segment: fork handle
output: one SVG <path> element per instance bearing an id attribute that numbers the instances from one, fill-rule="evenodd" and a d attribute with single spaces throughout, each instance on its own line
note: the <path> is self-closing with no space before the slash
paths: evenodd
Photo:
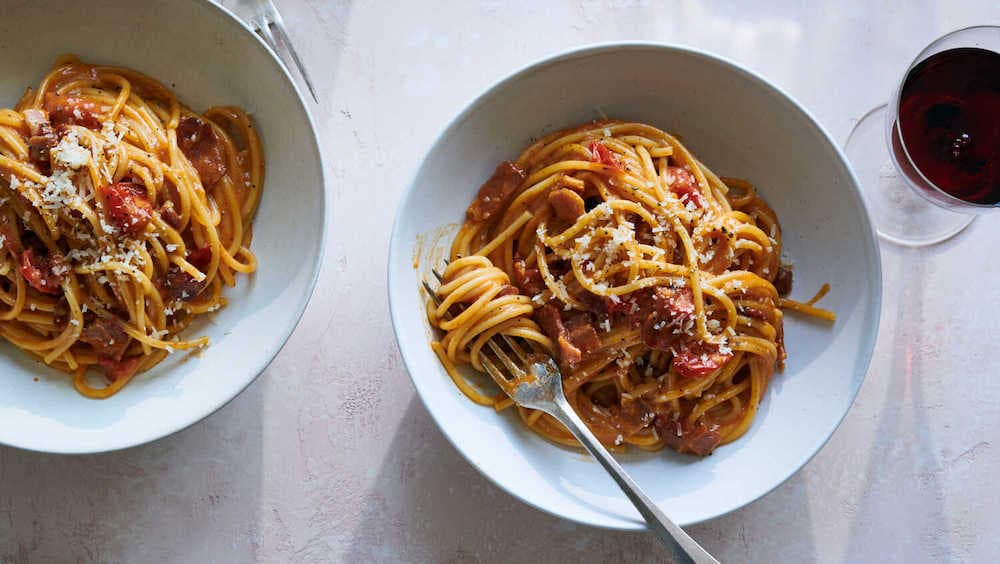
<path id="1" fill-rule="evenodd" d="M 671 550 L 677 562 L 693 562 L 698 564 L 719 563 L 680 527 L 667 517 L 643 492 L 594 435 L 568 403 L 564 397 L 558 397 L 551 405 L 553 408 L 549 413 L 563 424 L 577 439 L 601 464 L 608 472 L 642 515 L 650 529 L 667 548 Z"/>

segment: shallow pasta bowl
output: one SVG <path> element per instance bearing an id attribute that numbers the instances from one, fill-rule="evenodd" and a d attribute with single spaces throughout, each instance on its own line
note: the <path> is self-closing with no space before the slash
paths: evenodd
<path id="1" fill-rule="evenodd" d="M 325 202 L 321 157 L 313 127 L 303 100 L 279 63 L 251 31 L 222 8 L 201 0 L 157 0 L 139 3 L 120 0 L 41 2 L 15 0 L 5 3 L 0 24 L 0 107 L 12 107 L 28 86 L 36 86 L 60 54 L 73 53 L 88 62 L 126 66 L 144 72 L 174 90 L 182 102 L 199 112 L 214 104 L 243 106 L 253 117 L 264 147 L 266 178 L 251 247 L 260 262 L 256 274 L 237 277 L 237 287 L 224 291 L 230 305 L 190 328 L 183 335 L 208 335 L 212 344 L 195 356 L 175 354 L 148 372 L 138 376 L 119 393 L 107 400 L 89 400 L 78 394 L 67 376 L 46 367 L 6 342 L 0 342 L 0 443 L 39 451 L 73 453 L 108 451 L 140 444 L 170 434 L 207 416 L 236 396 L 260 374 L 284 344 L 304 310 L 317 277 L 323 245 Z"/>
<path id="2" fill-rule="evenodd" d="M 389 260 L 389 295 L 397 341 L 416 389 L 443 433 L 472 464 L 506 491 L 541 509 L 578 522 L 611 528 L 638 529 L 645 525 L 599 464 L 578 453 L 551 444 L 523 427 L 514 413 L 500 414 L 472 403 L 455 387 L 432 351 L 419 280 L 437 266 L 472 197 L 499 161 L 513 158 L 534 139 L 552 131 L 603 117 L 644 122 L 679 135 L 699 159 L 719 174 L 751 180 L 776 211 L 783 227 L 785 250 L 795 265 L 795 297 L 805 298 L 827 281 L 833 289 L 822 305 L 837 312 L 838 320 L 833 326 L 791 313 L 786 314 L 787 367 L 774 377 L 752 428 L 741 438 L 703 459 L 671 452 L 631 452 L 619 457 L 626 469 L 674 521 L 686 525 L 719 516 L 759 498 L 791 476 L 822 447 L 847 412 L 865 376 L 877 334 L 881 294 L 879 250 L 852 172 L 830 137 L 803 108 L 765 79 L 726 60 L 690 49 L 652 44 L 615 44 L 584 48 L 540 61 L 500 81 L 465 108 L 443 131 L 425 158 L 400 205 L 393 232 Z"/>

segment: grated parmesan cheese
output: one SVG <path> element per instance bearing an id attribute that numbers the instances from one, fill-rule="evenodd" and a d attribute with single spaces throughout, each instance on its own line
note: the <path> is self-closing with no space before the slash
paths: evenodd
<path id="1" fill-rule="evenodd" d="M 72 181 L 71 173 L 65 170 L 58 170 L 51 175 L 45 184 L 41 193 L 42 203 L 41 208 L 49 210 L 59 210 L 63 208 L 70 208 L 77 204 L 79 198 L 76 187 Z"/>
<path id="2" fill-rule="evenodd" d="M 51 156 L 54 164 L 76 170 L 88 164 L 91 158 L 91 154 L 89 150 L 79 144 L 79 139 L 78 134 L 74 131 L 69 131 L 51 151 Z"/>

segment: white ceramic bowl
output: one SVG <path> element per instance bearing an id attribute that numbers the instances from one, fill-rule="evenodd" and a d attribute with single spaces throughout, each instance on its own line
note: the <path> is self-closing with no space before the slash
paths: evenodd
<path id="1" fill-rule="evenodd" d="M 182 102 L 199 112 L 211 105 L 240 105 L 253 115 L 265 148 L 266 180 L 251 247 L 259 259 L 259 271 L 250 278 L 239 276 L 237 287 L 226 292 L 230 305 L 185 334 L 208 334 L 212 344 L 200 355 L 183 362 L 180 354 L 138 377 L 114 397 L 102 401 L 88 400 L 76 393 L 67 377 L 34 361 L 8 343 L 0 341 L 0 443 L 41 451 L 75 453 L 106 451 L 136 445 L 162 437 L 202 419 L 236 396 L 260 374 L 281 348 L 302 314 L 317 277 L 324 231 L 324 183 L 320 154 L 310 117 L 290 78 L 254 34 L 226 11 L 202 0 L 103 0 L 44 2 L 17 0 L 5 2 L 0 23 L 0 107 L 10 107 L 28 86 L 36 86 L 60 53 L 75 53 L 86 61 L 127 66 L 145 72 L 175 90 Z"/>
<path id="2" fill-rule="evenodd" d="M 422 240 L 422 271 L 433 266 L 428 254 L 438 227 L 462 221 L 468 203 L 499 161 L 515 157 L 530 140 L 554 130 L 606 116 L 645 122 L 678 134 L 695 154 L 717 173 L 751 179 L 776 210 L 783 226 L 787 252 L 795 263 L 795 295 L 803 298 L 828 281 L 833 289 L 823 303 L 839 315 L 835 326 L 786 314 L 787 369 L 774 378 L 753 427 L 743 438 L 702 459 L 667 451 L 621 455 L 625 468 L 672 519 L 683 525 L 717 517 L 762 496 L 792 475 L 826 442 L 848 410 L 866 374 L 877 333 L 881 294 L 879 250 L 852 172 L 834 142 L 801 106 L 761 77 L 719 57 L 684 48 L 647 44 L 615 44 L 589 47 L 542 60 L 506 78 L 471 103 L 444 130 L 427 155 L 401 203 L 392 235 L 389 262 L 389 296 L 397 341 L 417 391 L 444 434 L 471 463 L 502 488 L 538 508 L 575 521 L 609 528 L 638 529 L 644 526 L 638 514 L 598 464 L 579 453 L 552 445 L 524 428 L 513 413 L 499 415 L 468 400 L 454 386 L 428 345 L 430 334 L 412 258 Z"/>

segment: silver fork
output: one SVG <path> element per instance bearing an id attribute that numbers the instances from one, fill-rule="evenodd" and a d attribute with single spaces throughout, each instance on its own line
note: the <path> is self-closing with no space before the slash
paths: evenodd
<path id="1" fill-rule="evenodd" d="M 313 99 L 318 103 L 318 99 L 309 76 L 296 51 L 286 31 L 283 19 L 271 0 L 233 0 L 232 8 L 267 44 L 289 70 L 294 65 L 298 71 Z"/>
<path id="2" fill-rule="evenodd" d="M 503 391 L 518 405 L 547 413 L 564 425 L 576 438 L 603 466 L 641 514 L 651 530 L 672 553 L 678 562 L 719 563 L 680 527 L 665 515 L 643 492 L 594 435 L 569 404 L 564 395 L 560 370 L 552 358 L 521 345 L 517 339 L 500 334 L 490 339 L 480 353 L 480 359 L 487 372 Z M 437 305 L 442 303 L 436 292 L 425 279 L 422 285 Z M 443 280 L 442 275 L 436 270 L 431 270 L 440 284 Z M 445 317 L 452 317 L 449 311 Z"/>

